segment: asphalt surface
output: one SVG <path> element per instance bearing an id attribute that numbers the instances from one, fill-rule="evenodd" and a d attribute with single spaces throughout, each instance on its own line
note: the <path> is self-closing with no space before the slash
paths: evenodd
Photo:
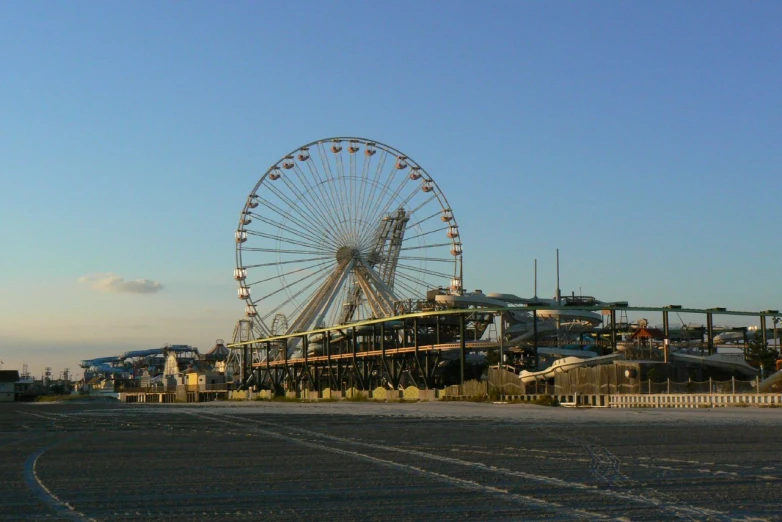
<path id="1" fill-rule="evenodd" d="M 533 406 L 460 403 L 382 404 L 351 402 L 310 404 L 288 403 L 230 403 L 191 405 L 129 405 L 108 403 L 0 404 L 0 520 L 383 520 L 782 520 L 782 409 L 676 410 L 623 410 L 550 408 Z"/>

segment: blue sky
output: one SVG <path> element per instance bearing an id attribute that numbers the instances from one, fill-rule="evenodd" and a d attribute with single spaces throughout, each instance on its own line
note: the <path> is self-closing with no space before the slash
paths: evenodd
<path id="1" fill-rule="evenodd" d="M 3 2 L 0 10 L 0 196 L 0 357 L 8 368 L 77 367 L 78 359 L 171 343 L 189 343 L 208 350 L 218 337 L 229 337 L 244 308 L 235 293 L 233 232 L 245 197 L 265 170 L 290 150 L 313 140 L 342 135 L 365 136 L 399 148 L 426 168 L 447 195 L 462 229 L 466 288 L 532 294 L 532 260 L 539 259 L 539 294 L 553 294 L 555 248 L 562 250 L 562 289 L 643 305 L 679 304 L 747 309 L 781 308 L 779 206 L 782 195 L 782 4 L 775 2 L 517 2 L 468 2 Z M 163 291 L 134 294 L 132 280 L 160 282 Z M 108 273 L 99 292 L 79 278 Z"/>

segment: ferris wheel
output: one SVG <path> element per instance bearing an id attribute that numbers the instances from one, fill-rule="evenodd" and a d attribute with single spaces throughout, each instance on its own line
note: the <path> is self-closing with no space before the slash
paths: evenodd
<path id="1" fill-rule="evenodd" d="M 249 194 L 242 210 L 236 234 L 236 267 L 233 277 L 239 282 L 238 297 L 246 302 L 245 313 L 254 319 L 264 335 L 298 332 L 373 318 L 389 317 L 398 314 L 400 302 L 425 299 L 427 290 L 441 288 L 453 293 L 462 292 L 462 246 L 455 216 L 443 193 L 432 178 L 419 164 L 392 147 L 362 138 L 341 137 L 317 141 L 298 148 L 284 156 L 266 171 Z M 285 319 L 286 332 L 280 332 L 281 317 Z"/>

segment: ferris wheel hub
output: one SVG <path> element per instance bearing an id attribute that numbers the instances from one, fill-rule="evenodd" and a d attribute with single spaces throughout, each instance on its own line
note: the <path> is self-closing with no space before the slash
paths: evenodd
<path id="1" fill-rule="evenodd" d="M 338 248 L 336 254 L 336 258 L 339 265 L 342 266 L 348 263 L 353 259 L 361 259 L 361 253 L 359 249 L 355 247 L 351 246 L 343 246 Z"/>

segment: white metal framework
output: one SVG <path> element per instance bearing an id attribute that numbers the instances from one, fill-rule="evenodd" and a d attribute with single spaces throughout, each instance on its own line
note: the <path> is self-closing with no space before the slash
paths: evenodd
<path id="1" fill-rule="evenodd" d="M 263 335 L 298 332 L 366 319 L 394 316 L 401 301 L 423 299 L 430 288 L 444 288 L 459 295 L 462 291 L 462 247 L 457 222 L 445 196 L 429 174 L 417 163 L 396 149 L 368 139 L 343 137 L 321 140 L 298 148 L 284 156 L 267 170 L 250 193 L 242 210 L 236 235 L 236 268 L 233 276 L 239 283 L 238 296 L 246 302 L 245 313 L 253 318 Z M 278 331 L 281 324 L 288 326 L 285 332 Z"/>

